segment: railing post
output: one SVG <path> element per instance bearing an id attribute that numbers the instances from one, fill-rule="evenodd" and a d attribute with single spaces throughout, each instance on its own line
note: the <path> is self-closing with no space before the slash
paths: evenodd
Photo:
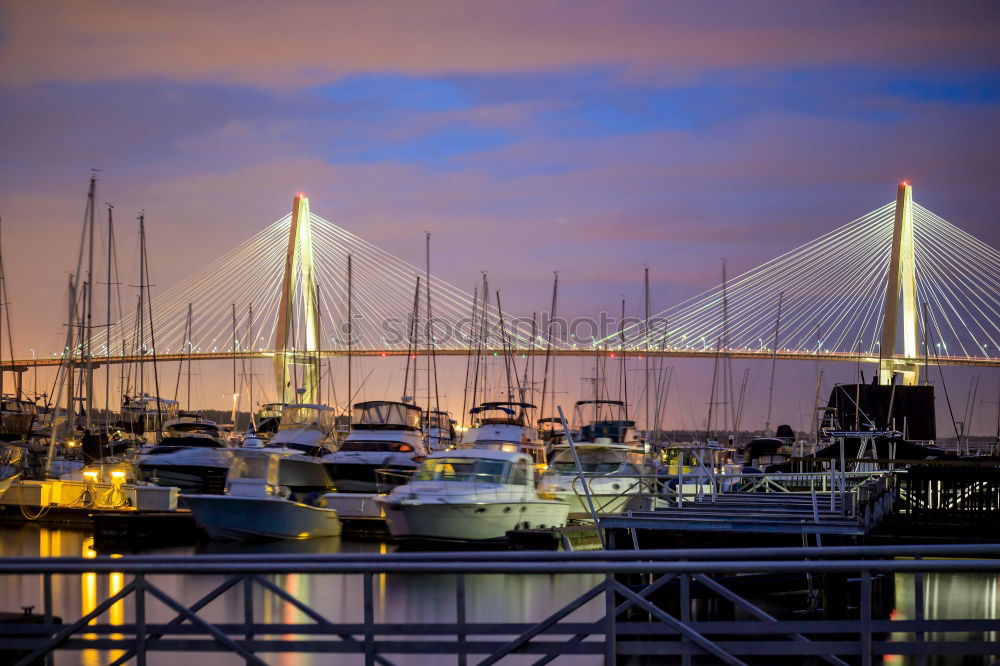
<path id="1" fill-rule="evenodd" d="M 680 608 L 681 622 L 685 627 L 689 625 L 691 618 L 690 589 L 690 577 L 688 573 L 680 573 L 679 577 L 680 601 Z M 686 652 L 682 655 L 681 662 L 683 666 L 691 666 L 692 662 L 691 655 Z M 688 643 L 689 641 L 686 636 L 681 636 L 681 643 Z"/>
<path id="2" fill-rule="evenodd" d="M 872 589 L 871 572 L 864 569 L 861 573 L 860 608 L 860 620 L 861 662 L 862 666 L 872 666 L 872 632 L 871 628 L 872 614 Z"/>
<path id="3" fill-rule="evenodd" d="M 925 619 L 924 594 L 924 576 L 923 572 L 919 571 L 914 573 L 914 619 L 918 622 L 918 626 L 922 625 Z M 918 630 L 915 634 L 915 641 L 918 643 L 923 643 L 925 639 L 925 632 Z M 925 656 L 922 651 L 917 655 L 916 662 L 917 666 L 923 666 L 925 662 Z M 918 560 L 922 559 L 919 555 L 913 559 Z"/>
<path id="4" fill-rule="evenodd" d="M 245 636 L 246 646 L 246 650 L 252 654 L 254 653 L 253 642 L 254 637 L 253 626 L 254 622 L 253 591 L 253 580 L 251 576 L 244 576 L 243 581 L 244 623 L 246 628 Z"/>
<path id="5" fill-rule="evenodd" d="M 46 626 L 51 625 L 53 620 L 52 593 L 52 573 L 43 573 L 43 602 L 44 622 Z M 45 663 L 49 666 L 54 665 L 54 655 L 50 652 L 46 654 Z"/>
<path id="6" fill-rule="evenodd" d="M 614 574 L 607 572 L 605 575 L 605 666 L 615 666 L 617 650 L 616 649 L 616 606 L 614 588 Z"/>
<path id="7" fill-rule="evenodd" d="M 456 575 L 456 615 L 458 652 L 457 657 L 458 666 L 466 666 L 467 660 L 467 656 L 464 651 L 466 640 L 466 600 L 465 575 L 460 573 Z"/>
<path id="8" fill-rule="evenodd" d="M 365 666 L 374 666 L 375 661 L 374 657 L 375 653 L 374 646 L 374 615 L 373 592 L 373 577 L 371 571 L 366 571 L 363 575 L 363 601 L 364 623 L 364 638 Z"/>
<path id="9" fill-rule="evenodd" d="M 134 596 L 135 610 L 135 621 L 136 627 L 135 631 L 136 647 L 136 666 L 145 666 L 146 662 L 146 639 L 145 600 L 145 574 L 141 573 L 137 573 L 134 580 L 135 584 Z"/>

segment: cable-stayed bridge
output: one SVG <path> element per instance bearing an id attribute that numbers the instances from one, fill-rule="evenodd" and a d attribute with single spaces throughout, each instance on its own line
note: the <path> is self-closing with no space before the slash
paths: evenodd
<path id="1" fill-rule="evenodd" d="M 292 366 L 304 366 L 305 379 L 322 356 L 497 353 L 579 355 L 606 353 L 669 356 L 841 360 L 879 363 L 884 383 L 898 373 L 905 383 L 916 383 L 921 364 L 1000 366 L 1000 252 L 914 202 L 909 184 L 900 184 L 896 200 L 703 293 L 601 339 L 571 343 L 555 330 L 503 311 L 496 292 L 485 280 L 472 294 L 434 277 L 427 264 L 419 267 L 394 256 L 312 212 L 304 195 L 294 197 L 293 211 L 175 286 L 152 297 L 150 320 L 136 313 L 93 335 L 89 364 L 159 360 L 255 358 L 274 358 L 276 378 L 287 374 Z M 85 362 L 82 346 L 56 358 L 14 361 L 15 366 L 78 364 Z"/>

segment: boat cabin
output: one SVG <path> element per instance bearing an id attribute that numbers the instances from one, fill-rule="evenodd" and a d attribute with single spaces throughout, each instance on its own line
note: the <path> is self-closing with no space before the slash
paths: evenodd
<path id="1" fill-rule="evenodd" d="M 227 476 L 225 491 L 227 495 L 250 497 L 273 496 L 288 496 L 288 490 L 281 487 L 279 483 L 280 464 L 283 454 L 274 452 L 259 451 L 251 449 L 238 449 L 233 451 L 234 457 Z"/>
<path id="2" fill-rule="evenodd" d="M 421 409 L 414 405 L 400 402 L 386 401 L 369 401 L 354 404 L 351 425 L 351 430 L 406 430 L 421 431 Z"/>
<path id="3" fill-rule="evenodd" d="M 121 411 L 121 419 L 119 426 L 127 432 L 139 435 L 157 431 L 161 424 L 179 417 L 179 405 L 178 401 L 152 396 L 144 393 L 133 397 L 125 396 Z"/>
<path id="4" fill-rule="evenodd" d="M 786 463 L 790 457 L 790 448 L 785 439 L 775 438 L 760 438 L 752 440 L 744 447 L 743 458 L 744 466 L 766 472 L 769 467 Z"/>
<path id="5" fill-rule="evenodd" d="M 482 484 L 527 486 L 534 483 L 534 472 L 531 460 L 527 454 L 497 450 L 488 452 L 480 449 L 475 450 L 454 451 L 433 455 L 425 460 L 413 475 L 411 482 L 430 481 L 459 482 Z"/>
<path id="6" fill-rule="evenodd" d="M 582 400 L 575 403 L 574 411 L 578 423 L 582 424 L 579 430 L 579 441 L 584 442 L 599 442 L 624 444 L 629 443 L 638 444 L 639 440 L 635 433 L 635 422 L 626 418 L 627 414 L 625 403 L 617 400 Z M 585 418 L 589 413 L 590 419 Z"/>
<path id="7" fill-rule="evenodd" d="M 588 475 L 607 475 L 611 474 L 638 475 L 643 473 L 641 457 L 627 447 L 617 446 L 592 446 L 576 444 L 577 454 L 583 474 Z M 569 446 L 563 445 L 554 449 L 550 458 L 549 467 L 550 473 L 561 475 L 577 474 L 577 467 L 572 450 Z"/>
<path id="8" fill-rule="evenodd" d="M 539 418 L 536 423 L 536 427 L 539 437 L 543 443 L 550 447 L 564 442 L 566 434 L 563 427 L 561 418 L 556 417 Z"/>

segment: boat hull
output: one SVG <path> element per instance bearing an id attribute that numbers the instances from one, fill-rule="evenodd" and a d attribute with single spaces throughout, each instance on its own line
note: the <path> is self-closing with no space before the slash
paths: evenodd
<path id="1" fill-rule="evenodd" d="M 344 493 L 379 493 L 386 492 L 392 488 L 406 483 L 416 466 L 409 466 L 364 462 L 349 462 L 339 461 L 325 463 L 325 467 L 337 491 Z"/>
<path id="2" fill-rule="evenodd" d="M 426 540 L 470 542 L 501 541 L 507 539 L 507 532 L 515 529 L 548 528 L 565 525 L 569 508 L 565 503 L 554 501 L 510 501 L 462 503 L 419 503 L 383 501 L 388 529 L 394 538 L 404 540 Z"/>
<path id="3" fill-rule="evenodd" d="M 221 495 L 224 491 L 228 467 L 221 467 L 198 465 L 180 465 L 153 463 L 144 463 L 139 465 L 139 476 L 141 480 L 167 487 L 172 486 L 179 488 L 181 493 L 190 494 L 202 493 L 207 494 Z"/>
<path id="4" fill-rule="evenodd" d="M 184 500 L 199 526 L 213 539 L 246 541 L 261 540 L 300 539 L 337 536 L 341 535 L 341 524 L 336 510 L 306 505 L 275 497 L 246 497 L 223 495 L 187 495 Z"/>

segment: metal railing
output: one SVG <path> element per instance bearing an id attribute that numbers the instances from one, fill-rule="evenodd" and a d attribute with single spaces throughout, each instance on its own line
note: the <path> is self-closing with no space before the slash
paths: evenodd
<path id="1" fill-rule="evenodd" d="M 609 664 L 629 655 L 656 655 L 666 663 L 690 664 L 694 658 L 709 656 L 717 664 L 756 664 L 778 657 L 816 657 L 833 664 L 870 664 L 879 655 L 915 655 L 920 660 L 931 655 L 1000 655 L 1000 617 L 927 617 L 924 605 L 924 576 L 929 573 L 1000 572 L 999 545 L 708 549 L 657 551 L 422 553 L 306 555 L 135 556 L 116 558 L 0 558 L 0 575 L 41 576 L 43 592 L 43 622 L 0 623 L 0 644 L 6 650 L 23 650 L 18 664 L 31 664 L 57 650 L 121 650 L 112 664 L 143 663 L 152 651 L 232 652 L 251 664 L 265 664 L 261 653 L 331 653 L 363 655 L 365 664 L 391 665 L 395 654 L 453 654 L 462 665 L 475 655 L 481 665 L 495 664 L 509 655 L 531 655 L 541 665 L 561 655 L 592 655 Z M 531 622 L 484 622 L 469 619 L 467 577 L 476 574 L 531 575 L 591 574 L 599 581 L 545 617 Z M 390 623 L 375 617 L 375 579 L 384 574 L 407 576 L 448 575 L 454 579 L 454 622 L 431 623 L 418 616 Z M 856 603 L 845 603 L 839 614 L 795 620 L 775 617 L 749 598 L 739 585 L 754 575 L 782 576 L 856 591 Z M 309 573 L 311 586 L 322 585 L 322 575 L 354 575 L 361 580 L 363 622 L 333 622 L 272 580 L 271 575 Z M 52 595 L 54 577 L 94 573 L 132 577 L 122 587 L 73 621 L 55 621 Z M 911 619 L 899 619 L 879 604 L 878 582 L 893 574 L 911 574 L 915 603 Z M 170 575 L 223 578 L 194 602 L 181 601 L 165 591 L 156 577 Z M 305 622 L 261 622 L 254 601 L 254 591 L 270 594 L 301 612 Z M 211 622 L 199 613 L 221 596 L 242 594 L 242 622 Z M 132 599 L 131 618 L 115 624 L 97 623 L 104 613 L 127 597 Z M 708 619 L 698 614 L 694 600 L 712 598 L 736 611 Z M 169 622 L 149 622 L 148 605 L 153 598 L 176 614 Z M 572 613 L 588 605 L 599 615 L 594 621 L 569 620 Z M 960 642 L 942 638 L 958 630 L 976 635 Z"/>

